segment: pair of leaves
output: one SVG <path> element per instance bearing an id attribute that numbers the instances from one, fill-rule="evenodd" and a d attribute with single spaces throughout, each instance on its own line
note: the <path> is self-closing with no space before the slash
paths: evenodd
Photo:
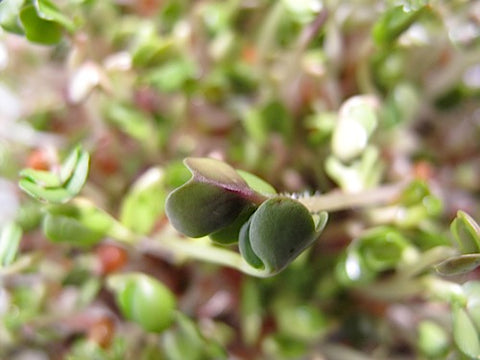
<path id="1" fill-rule="evenodd" d="M 25 169 L 20 172 L 20 179 L 19 184 L 20 188 L 35 199 L 52 203 L 64 203 L 70 200 L 80 192 L 87 178 L 88 174 L 90 158 L 88 153 L 78 145 L 70 154 L 62 165 L 58 174 L 46 171 L 30 169 Z"/>
<path id="2" fill-rule="evenodd" d="M 215 241 L 226 244 L 239 241 L 240 252 L 246 262 L 254 268 L 261 269 L 272 275 L 282 270 L 312 243 L 322 231 L 327 219 L 327 214 L 323 213 L 314 220 L 307 208 L 298 201 L 285 196 L 278 196 L 270 185 L 251 174 L 237 171 L 228 165 L 218 160 L 202 158 L 186 158 L 185 163 L 193 175 L 192 179 L 168 195 L 166 203 L 166 213 L 172 224 L 177 230 L 191 237 L 200 237 L 208 235 Z"/>
<path id="3" fill-rule="evenodd" d="M 462 254 L 448 259 L 437 265 L 436 270 L 443 275 L 457 275 L 471 271 L 480 266 L 480 227 L 476 221 L 468 214 L 462 211 L 458 211 L 456 218 L 452 221 L 450 229 L 456 243 Z"/>

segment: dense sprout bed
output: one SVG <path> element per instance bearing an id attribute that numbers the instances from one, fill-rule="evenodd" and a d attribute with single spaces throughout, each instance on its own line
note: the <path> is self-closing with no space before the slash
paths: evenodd
<path id="1" fill-rule="evenodd" d="M 476 268 L 480 263 L 480 116 L 480 3 L 476 1 L 406 0 L 373 1 L 295 0 L 202 0 L 0 0 L 0 359 L 339 359 L 476 359 L 480 357 L 480 284 Z"/>

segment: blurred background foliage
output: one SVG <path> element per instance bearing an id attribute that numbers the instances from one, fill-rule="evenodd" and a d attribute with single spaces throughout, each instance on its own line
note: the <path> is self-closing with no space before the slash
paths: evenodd
<path id="1" fill-rule="evenodd" d="M 314 0 L 201 0 L 2 0 L 0 10 L 0 358 L 17 359 L 416 359 L 464 359 L 480 357 L 478 259 L 480 235 L 475 219 L 480 219 L 480 2 L 460 0 L 356 0 L 352 1 Z M 356 194 L 381 188 L 382 184 L 408 184 L 400 195 L 385 204 L 333 212 L 321 239 L 281 274 L 268 279 L 256 279 L 229 268 L 193 261 L 163 245 L 161 241 L 175 236 L 163 213 L 167 193 L 191 177 L 181 160 L 188 156 L 214 157 L 259 176 L 281 192 L 309 194 L 339 191 Z"/>

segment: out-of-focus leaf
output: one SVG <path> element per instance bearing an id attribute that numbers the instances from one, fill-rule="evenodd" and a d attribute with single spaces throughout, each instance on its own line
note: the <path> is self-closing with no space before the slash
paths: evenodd
<path id="1" fill-rule="evenodd" d="M 476 221 L 470 216 L 466 213 L 462 211 L 458 211 L 456 218 L 451 222 L 450 229 L 460 249 L 464 253 L 473 253 L 480 252 L 480 228 Z"/>
<path id="2" fill-rule="evenodd" d="M 262 320 L 264 308 L 262 307 L 260 290 L 253 278 L 244 278 L 241 294 L 241 328 L 243 340 L 248 344 L 253 344 L 259 339 L 262 324 Z"/>
<path id="3" fill-rule="evenodd" d="M 56 22 L 48 20 L 45 20 L 38 16 L 36 9 L 33 5 L 27 5 L 20 11 L 20 20 L 28 40 L 45 45 L 53 45 L 59 43 L 62 38 L 62 26 Z"/>
<path id="4" fill-rule="evenodd" d="M 45 188 L 56 188 L 62 185 L 60 180 L 58 176 L 52 172 L 40 170 L 36 170 L 29 168 L 27 168 L 22 170 L 19 174 L 19 176 L 36 184 Z"/>
<path id="5" fill-rule="evenodd" d="M 418 19 L 425 7 L 423 6 L 416 8 L 412 8 L 402 5 L 398 5 L 387 10 L 374 25 L 372 33 L 374 39 L 377 45 L 386 46 L 392 45 L 394 41 Z"/>
<path id="6" fill-rule="evenodd" d="M 275 317 L 277 321 L 278 331 L 294 339 L 311 342 L 316 341 L 325 333 L 327 323 L 325 315 L 320 311 L 318 307 L 309 304 L 301 305 L 284 304 L 280 302 L 277 310 L 275 313 Z"/>
<path id="7" fill-rule="evenodd" d="M 188 80 L 193 79 L 196 73 L 196 69 L 193 63 L 187 60 L 179 59 L 180 60 L 171 61 L 151 71 L 145 75 L 144 81 L 161 91 L 166 92 L 173 92 L 182 90 Z"/>
<path id="8" fill-rule="evenodd" d="M 10 0 L 6 1 L 0 1 L 0 26 L 7 30 L 7 31 L 19 34 L 23 34 L 23 31 L 18 22 L 18 17 L 22 6 L 25 0 Z"/>
<path id="9" fill-rule="evenodd" d="M 456 275 L 464 273 L 471 271 L 480 266 L 480 254 L 465 254 L 459 256 L 448 259 L 438 264 L 435 268 L 440 274 L 445 275 Z"/>
<path id="10" fill-rule="evenodd" d="M 107 109 L 107 116 L 109 120 L 119 127 L 123 131 L 133 138 L 139 141 L 146 146 L 150 148 L 155 148 L 157 142 L 155 135 L 157 131 L 148 115 L 132 107 L 113 102 Z"/>
<path id="11" fill-rule="evenodd" d="M 88 176 L 89 164 L 89 154 L 80 147 L 76 147 L 70 154 L 62 166 L 59 178 L 56 174 L 48 172 L 30 169 L 24 169 L 20 174 L 21 178 L 19 182 L 20 188 L 33 197 L 39 200 L 55 203 L 61 203 L 66 202 L 78 194 L 83 186 Z"/>
<path id="12" fill-rule="evenodd" d="M 110 288 L 115 294 L 117 303 L 122 313 L 127 319 L 135 322 L 147 331 L 154 332 L 161 332 L 168 328 L 173 322 L 176 304 L 176 300 L 173 294 L 167 287 L 157 280 L 149 276 L 142 273 L 131 273 L 127 274 L 115 275 L 109 277 L 107 281 Z"/>
<path id="13" fill-rule="evenodd" d="M 212 339 L 207 338 L 203 336 L 194 322 L 186 316 L 179 312 L 176 312 L 176 329 L 169 329 L 163 336 L 162 346 L 165 350 L 166 355 L 168 360 L 181 360 L 185 359 L 198 360 L 211 359 L 222 360 L 226 360 L 228 357 L 226 353 L 217 342 Z"/>
<path id="14" fill-rule="evenodd" d="M 2 227 L 0 231 L 0 268 L 9 265 L 14 261 L 16 256 L 18 252 L 19 245 L 22 235 L 22 230 L 16 223 L 12 222 Z"/>
<path id="15" fill-rule="evenodd" d="M 44 188 L 30 181 L 25 179 L 20 179 L 19 184 L 20 188 L 35 199 L 42 201 L 54 203 L 62 203 L 67 201 L 71 199 L 71 195 L 66 189 L 62 188 Z"/>
<path id="16" fill-rule="evenodd" d="M 90 229 L 74 218 L 60 215 L 47 214 L 43 221 L 43 231 L 48 239 L 54 242 L 66 243 L 75 246 L 90 246 L 95 244 L 103 238 L 105 234 L 105 232 Z"/>
<path id="17" fill-rule="evenodd" d="M 121 206 L 120 221 L 127 227 L 133 231 L 140 234 L 146 234 L 151 231 L 155 223 L 164 213 L 164 203 L 167 195 L 164 183 L 164 172 L 158 168 L 151 168 L 138 179 L 124 198 Z"/>
<path id="18" fill-rule="evenodd" d="M 468 315 L 464 308 L 457 305 L 453 307 L 453 336 L 456 344 L 461 352 L 467 356 L 476 359 L 480 358 L 480 344 L 478 332 L 473 323 L 471 319 Z"/>
<path id="19" fill-rule="evenodd" d="M 420 323 L 418 327 L 418 338 L 417 343 L 419 348 L 422 353 L 432 359 L 437 358 L 441 358 L 447 352 L 450 345 L 449 341 L 449 337 L 445 330 L 439 325 L 433 321 L 425 320 Z"/>
<path id="20" fill-rule="evenodd" d="M 337 123 L 332 136 L 332 153 L 337 157 L 343 161 L 348 161 L 360 155 L 367 147 L 369 138 L 377 126 L 377 116 L 378 100 L 373 95 L 358 95 L 350 98 L 341 106 Z"/>
<path id="21" fill-rule="evenodd" d="M 248 134 L 259 143 L 263 144 L 271 137 L 272 133 L 281 135 L 287 143 L 293 138 L 293 121 L 285 105 L 279 101 L 273 100 L 257 108 L 253 108 L 245 114 L 244 123 L 245 128 Z"/>
<path id="22" fill-rule="evenodd" d="M 85 183 L 88 175 L 90 160 L 89 153 L 83 150 L 80 150 L 75 167 L 73 172 L 69 178 L 63 186 L 72 196 L 76 196 L 80 191 Z"/>
<path id="23" fill-rule="evenodd" d="M 68 30 L 71 31 L 75 30 L 75 25 L 72 20 L 62 13 L 58 8 L 52 1 L 48 0 L 32 0 L 38 15 L 42 19 L 55 22 L 61 25 Z"/>
<path id="24" fill-rule="evenodd" d="M 399 262 L 402 259 L 403 253 L 409 246 L 409 242 L 399 233 L 395 229 L 387 227 L 379 227 L 369 231 L 358 239 L 352 244 L 357 250 L 359 256 L 361 256 L 366 266 L 375 272 L 384 270 L 395 267 Z"/>

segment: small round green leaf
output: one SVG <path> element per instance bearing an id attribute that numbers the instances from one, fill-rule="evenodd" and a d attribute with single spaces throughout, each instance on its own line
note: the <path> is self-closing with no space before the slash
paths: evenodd
<path id="1" fill-rule="evenodd" d="M 167 287 L 155 279 L 142 273 L 132 273 L 128 274 L 111 276 L 108 280 L 109 287 L 116 293 L 116 300 L 123 315 L 129 320 L 136 322 L 144 329 L 151 332 L 162 332 L 171 325 L 174 319 L 174 313 L 176 305 L 175 297 Z"/>
<path id="2" fill-rule="evenodd" d="M 240 239 L 240 251 L 245 260 L 255 267 L 258 267 L 258 262 L 253 260 L 250 250 L 255 256 L 261 260 L 266 270 L 271 273 L 276 273 L 282 270 L 298 256 L 302 252 L 314 242 L 318 236 L 312 216 L 306 207 L 296 200 L 282 196 L 278 196 L 265 201 L 256 211 L 252 216 L 248 225 L 244 225 L 241 232 Z"/>

